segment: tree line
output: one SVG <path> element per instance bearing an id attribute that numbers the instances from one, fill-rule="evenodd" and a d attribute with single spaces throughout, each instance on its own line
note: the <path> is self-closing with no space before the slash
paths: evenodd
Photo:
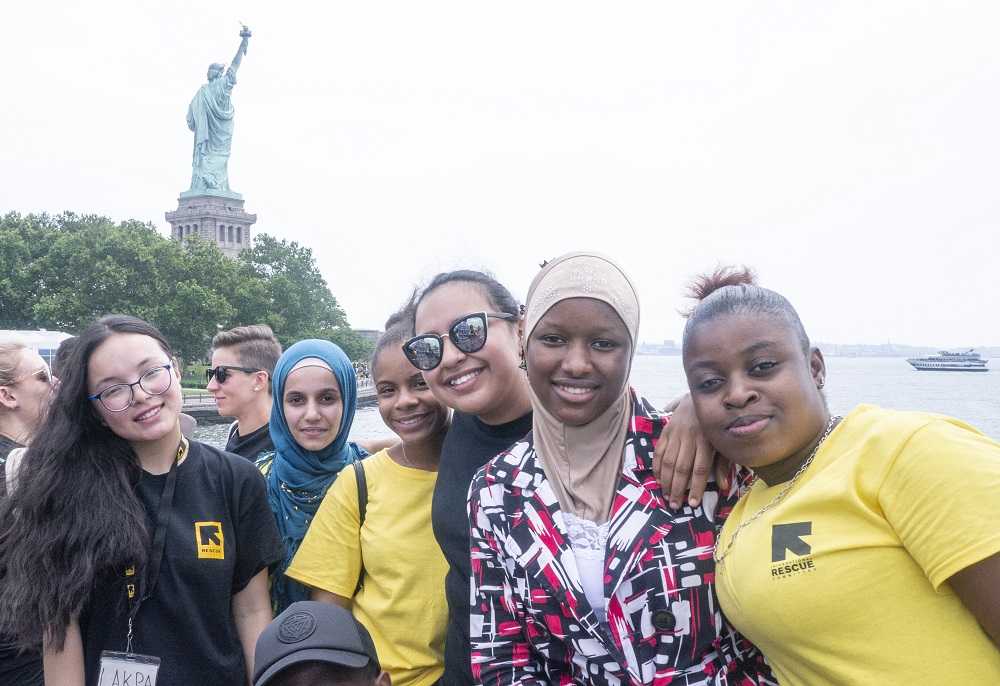
<path id="1" fill-rule="evenodd" d="M 58 215 L 9 213 L 0 217 L 0 329 L 53 329 L 76 334 L 96 318 L 107 313 L 122 313 L 140 317 L 158 326 L 184 361 L 205 359 L 216 331 L 247 324 L 269 324 L 284 347 L 302 338 L 324 338 L 339 344 L 352 359 L 364 359 L 371 351 L 371 342 L 350 329 L 345 314 L 320 273 L 310 248 L 260 232 L 236 260 L 225 257 L 214 244 L 193 237 L 183 244 L 160 235 L 152 224 L 131 220 L 116 223 L 108 217 L 67 213 Z"/>

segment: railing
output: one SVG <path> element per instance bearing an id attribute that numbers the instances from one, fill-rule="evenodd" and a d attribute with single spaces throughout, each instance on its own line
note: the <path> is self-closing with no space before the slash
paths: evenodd
<path id="1" fill-rule="evenodd" d="M 183 403 L 185 407 L 215 406 L 215 401 L 213 397 L 206 392 L 204 393 L 184 393 L 183 398 Z"/>
<path id="2" fill-rule="evenodd" d="M 215 408 L 215 401 L 212 395 L 207 392 L 195 392 L 193 393 L 185 391 L 183 397 L 183 406 L 186 408 L 197 408 L 206 409 L 210 407 Z M 374 381 L 370 378 L 364 379 L 358 378 L 357 383 L 358 395 L 366 398 L 373 398 L 375 394 Z"/>

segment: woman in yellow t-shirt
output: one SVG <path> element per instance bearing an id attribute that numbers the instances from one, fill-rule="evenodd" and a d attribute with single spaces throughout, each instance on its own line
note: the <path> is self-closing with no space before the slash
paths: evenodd
<path id="1" fill-rule="evenodd" d="M 684 334 L 683 363 L 700 425 L 720 454 L 755 471 L 758 479 L 729 515 L 715 550 L 717 592 L 724 612 L 737 629 L 761 648 L 782 684 L 1000 684 L 1000 500 L 1000 445 L 964 423 L 943 416 L 860 405 L 844 417 L 831 417 L 822 391 L 827 374 L 822 353 L 811 345 L 794 307 L 781 295 L 755 285 L 751 272 L 722 269 L 697 281 L 692 290 L 699 302 L 689 315 Z"/>
<path id="2" fill-rule="evenodd" d="M 379 340 L 370 366 L 382 419 L 401 438 L 401 443 L 365 458 L 361 463 L 367 495 L 361 494 L 365 514 L 362 522 L 357 473 L 352 469 L 344 469 L 326 495 L 286 574 L 313 589 L 311 598 L 348 607 L 371 634 L 383 668 L 390 674 L 393 686 L 428 686 L 441 678 L 447 610 L 443 585 L 448 566 L 433 536 L 431 525 L 431 503 L 441 446 L 448 426 L 448 410 L 433 397 L 423 378 L 406 359 L 400 347 L 412 328 L 412 313 L 406 310 L 387 321 L 385 333 Z"/>

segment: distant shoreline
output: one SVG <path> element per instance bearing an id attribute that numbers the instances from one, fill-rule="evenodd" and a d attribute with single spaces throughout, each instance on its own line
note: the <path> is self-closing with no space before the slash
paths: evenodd
<path id="1" fill-rule="evenodd" d="M 919 357 L 935 354 L 942 350 L 949 350 L 953 351 L 973 349 L 985 359 L 1000 358 L 1000 346 L 993 346 L 917 347 L 890 344 L 880 345 L 845 344 L 833 344 L 820 342 L 815 345 L 828 357 L 902 358 Z M 637 354 L 647 356 L 681 356 L 681 348 L 645 343 L 640 345 Z"/>

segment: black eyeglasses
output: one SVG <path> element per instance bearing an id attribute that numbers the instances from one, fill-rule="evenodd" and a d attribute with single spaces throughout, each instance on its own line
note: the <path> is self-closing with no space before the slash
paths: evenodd
<path id="1" fill-rule="evenodd" d="M 110 412 L 121 412 L 127 410 L 134 402 L 134 387 L 138 385 L 148 395 L 156 396 L 163 395 L 170 387 L 172 382 L 171 363 L 147 369 L 135 382 L 129 383 L 116 384 L 108 387 L 96 394 L 88 396 L 88 400 L 98 400 Z"/>
<path id="2" fill-rule="evenodd" d="M 465 315 L 457 320 L 449 328 L 447 336 L 459 350 L 465 353 L 473 353 L 483 349 L 487 340 L 487 320 L 491 318 L 503 320 L 516 320 L 517 316 L 506 313 L 491 313 L 482 312 Z M 402 347 L 404 354 L 412 365 L 422 371 L 431 371 L 442 362 L 444 339 L 441 335 L 428 333 L 416 336 L 405 342 Z"/>
<path id="3" fill-rule="evenodd" d="M 257 368 L 252 368 L 228 365 L 218 365 L 217 367 L 206 369 L 206 378 L 207 382 L 211 382 L 214 377 L 220 385 L 225 383 L 233 371 L 238 371 L 250 374 L 264 370 Z"/>

